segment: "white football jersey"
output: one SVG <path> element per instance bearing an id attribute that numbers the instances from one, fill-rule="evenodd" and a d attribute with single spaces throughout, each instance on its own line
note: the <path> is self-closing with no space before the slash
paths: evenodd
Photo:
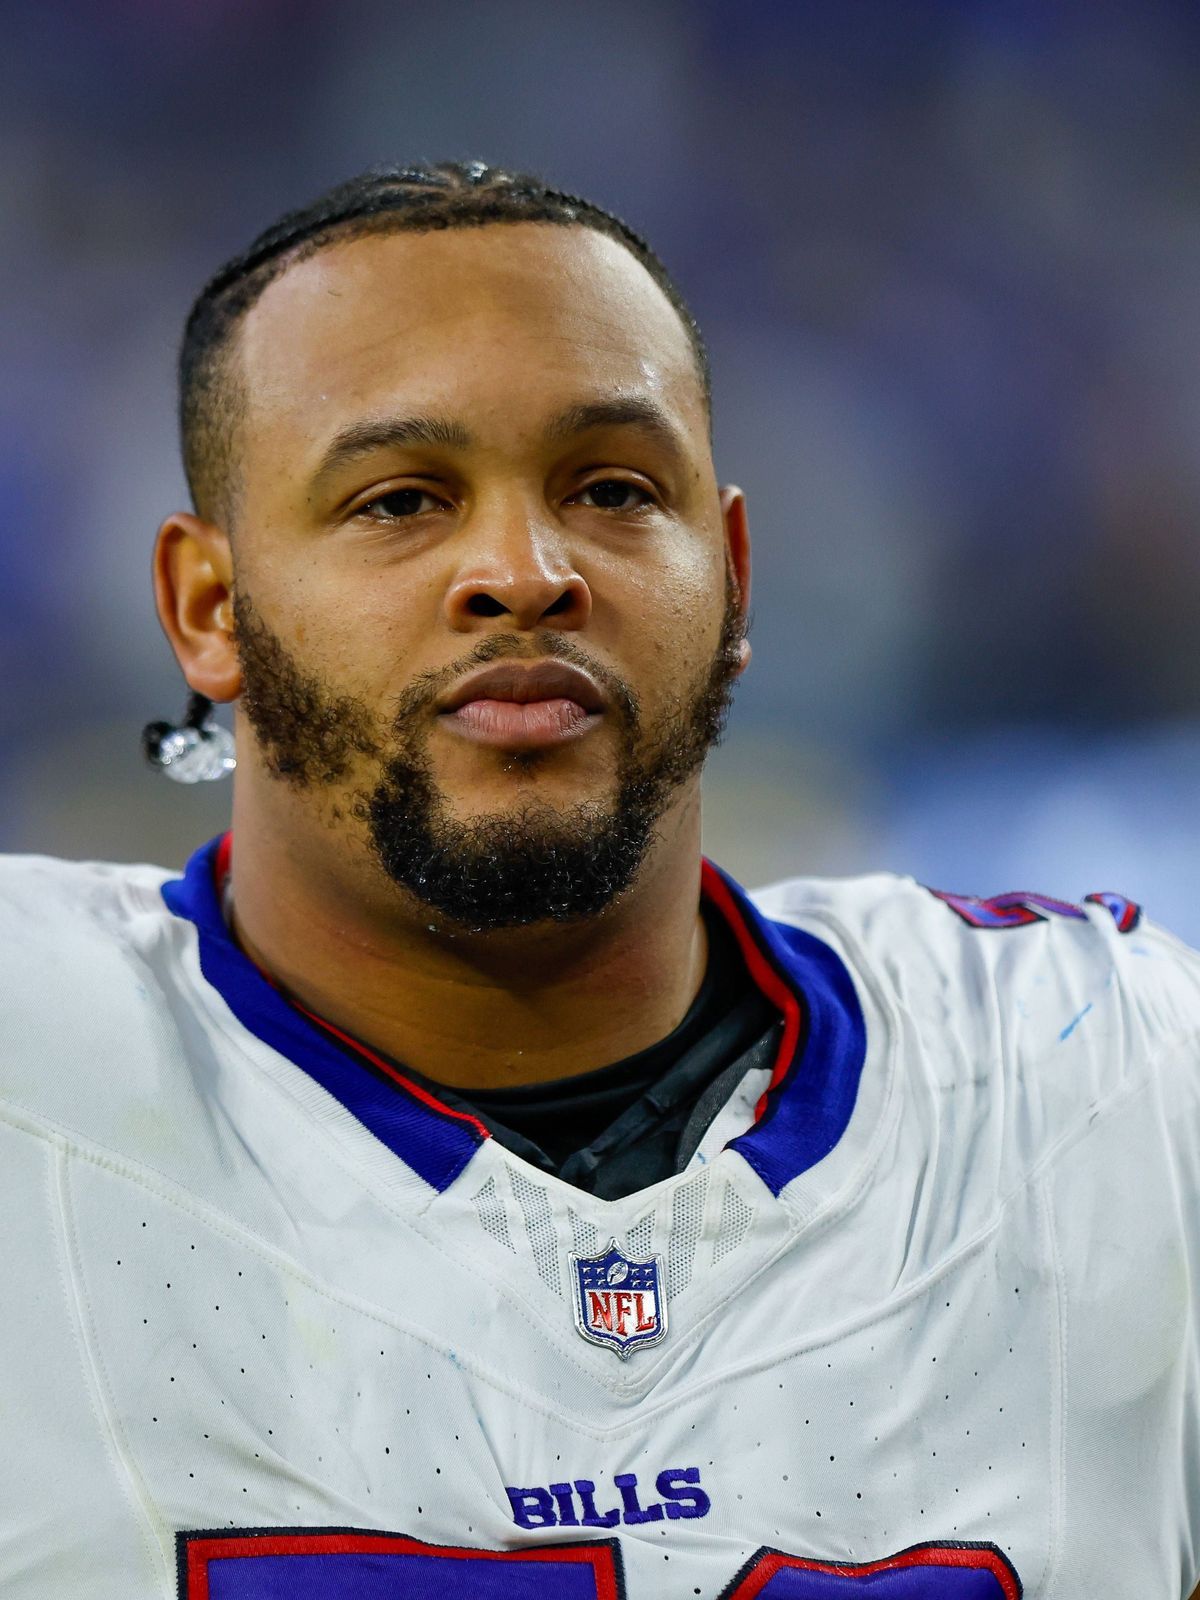
<path id="1" fill-rule="evenodd" d="M 159 869 L 15 859 L 0 867 L 0 1216 L 0 1594 L 7 1600 L 719 1600 L 1084 1600 L 1187 1596 L 1200 1568 L 1197 1285 L 1200 1280 L 1200 961 L 1114 895 L 1077 907 L 1021 895 L 986 902 L 936 895 L 903 878 L 787 882 L 750 900 L 710 865 L 703 885 L 784 1021 L 777 1059 L 748 1072 L 683 1173 L 616 1202 L 597 1199 L 535 1169 L 382 1060 L 372 1065 L 289 1004 L 232 943 L 221 914 L 217 841 L 175 881 Z"/>

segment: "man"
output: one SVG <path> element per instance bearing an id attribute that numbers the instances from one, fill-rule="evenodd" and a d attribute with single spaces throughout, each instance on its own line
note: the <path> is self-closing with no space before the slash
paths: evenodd
<path id="1" fill-rule="evenodd" d="M 16 860 L 4 869 L 6 1006 L 0 1127 L 5 1203 L 0 1591 L 9 1600 L 419 1596 L 975 1600 L 1186 1595 L 1200 1568 L 1200 1414 L 1197 1409 L 1197 962 L 1114 894 L 1078 906 L 1022 895 L 975 901 L 888 878 L 785 884 L 751 900 L 699 854 L 699 772 L 748 653 L 749 552 L 743 495 L 714 478 L 704 345 L 676 289 L 642 240 L 590 204 L 478 164 L 371 173 L 283 220 L 211 282 L 190 318 L 182 360 L 184 450 L 196 508 L 162 524 L 154 563 L 159 614 L 195 696 L 189 735 L 150 735 L 159 764 L 220 754 L 206 702 L 237 705 L 233 827 L 176 877 L 161 870 Z"/>

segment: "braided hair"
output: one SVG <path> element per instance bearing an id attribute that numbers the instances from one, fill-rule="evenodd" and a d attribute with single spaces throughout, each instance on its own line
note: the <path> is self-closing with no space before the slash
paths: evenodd
<path id="1" fill-rule="evenodd" d="M 707 406 L 711 399 L 710 368 L 701 333 L 677 286 L 648 244 L 619 218 L 583 198 L 552 189 L 534 175 L 510 172 L 475 161 L 376 167 L 334 187 L 303 208 L 285 214 L 215 274 L 197 297 L 187 320 L 179 361 L 179 394 L 182 455 L 193 502 L 199 514 L 215 518 L 228 511 L 234 464 L 234 433 L 244 402 L 229 363 L 233 334 L 240 321 L 272 281 L 292 265 L 331 244 L 375 234 L 482 226 L 494 223 L 535 222 L 588 227 L 621 243 L 644 266 L 680 317 L 691 345 Z"/>

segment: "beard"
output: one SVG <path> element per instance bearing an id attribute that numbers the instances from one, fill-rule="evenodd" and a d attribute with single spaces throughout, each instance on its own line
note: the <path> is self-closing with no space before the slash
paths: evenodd
<path id="1" fill-rule="evenodd" d="M 646 858 L 665 810 L 723 734 L 746 631 L 733 581 L 728 582 L 719 646 L 703 673 L 650 721 L 631 687 L 562 634 L 542 629 L 529 642 L 514 634 L 492 634 L 454 665 L 418 679 L 400 694 L 389 722 L 382 722 L 360 698 L 345 694 L 300 663 L 266 624 L 244 591 L 234 592 L 235 635 L 244 684 L 242 704 L 269 773 L 298 790 L 334 787 L 365 759 L 375 767 L 372 778 L 351 791 L 349 810 L 366 830 L 374 856 L 388 878 L 444 918 L 471 932 L 580 921 L 600 915 L 632 885 Z M 449 685 L 474 668 L 504 657 L 557 659 L 587 670 L 605 689 L 618 742 L 613 795 L 563 806 L 533 799 L 516 808 L 463 820 L 455 817 L 432 772 L 427 745 L 433 705 Z M 507 756 L 510 769 L 533 774 L 554 755 L 542 751 Z M 334 821 L 343 814 L 335 801 Z"/>

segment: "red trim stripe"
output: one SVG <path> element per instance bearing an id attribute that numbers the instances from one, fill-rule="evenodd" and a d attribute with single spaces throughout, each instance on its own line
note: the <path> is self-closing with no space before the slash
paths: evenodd
<path id="1" fill-rule="evenodd" d="M 482 1121 L 469 1113 L 452 1108 L 398 1070 L 394 1065 L 352 1036 L 312 1011 L 283 991 L 270 972 L 254 963 L 261 976 L 296 1010 L 317 1026 L 369 1062 L 420 1103 L 441 1115 L 468 1125 L 483 1139 L 491 1138 L 490 1131 Z M 232 832 L 228 831 L 221 839 L 214 861 L 214 872 L 218 902 L 222 899 L 226 881 L 231 867 L 232 849 Z"/>
<path id="2" fill-rule="evenodd" d="M 231 868 L 233 839 L 231 831 L 227 831 L 220 839 L 214 861 L 214 875 L 219 898 L 222 893 Z"/>
<path id="3" fill-rule="evenodd" d="M 469 1125 L 484 1139 L 492 1137 L 490 1131 L 485 1124 L 473 1115 L 447 1105 L 421 1086 L 398 1071 L 392 1064 L 355 1038 L 313 1012 L 291 997 L 287 997 L 291 1005 L 309 1020 L 374 1065 L 421 1103 L 440 1114 Z"/>
<path id="4" fill-rule="evenodd" d="M 427 1544 L 403 1535 L 377 1535 L 355 1533 L 239 1535 L 213 1538 L 190 1537 L 187 1544 L 187 1600 L 210 1600 L 208 1567 L 211 1561 L 297 1555 L 381 1554 L 422 1555 L 450 1561 L 537 1562 L 591 1565 L 595 1576 L 597 1600 L 620 1600 L 620 1587 L 612 1550 L 608 1545 L 564 1545 L 493 1551 Z"/>
<path id="5" fill-rule="evenodd" d="M 754 982 L 784 1017 L 784 1030 L 768 1086 L 755 1108 L 755 1121 L 760 1120 L 766 1110 L 768 1098 L 791 1066 L 797 1048 L 803 1019 L 800 999 L 763 954 L 744 921 L 738 905 L 720 873 L 706 858 L 701 863 L 702 893 L 716 904 L 733 932 Z M 343 1030 L 284 993 L 271 974 L 256 964 L 257 970 L 302 1016 L 370 1063 L 420 1103 L 440 1115 L 469 1126 L 483 1140 L 491 1137 L 490 1130 L 478 1117 L 449 1106 L 400 1071 L 386 1059 Z M 222 897 L 232 860 L 232 831 L 222 836 L 213 865 L 218 898 Z"/>
<path id="6" fill-rule="evenodd" d="M 715 903 L 734 933 L 753 980 L 764 994 L 781 1012 L 784 1018 L 784 1030 L 768 1087 L 755 1107 L 755 1121 L 759 1121 L 765 1112 L 769 1095 L 780 1083 L 792 1064 L 799 1041 L 803 1019 L 800 998 L 765 957 L 744 921 L 740 909 L 722 876 L 712 863 L 705 858 L 702 862 L 702 888 L 705 896 Z"/>
<path id="7" fill-rule="evenodd" d="M 751 1571 L 729 1595 L 727 1600 L 754 1600 L 776 1574 L 783 1570 L 801 1570 L 856 1579 L 891 1570 L 909 1569 L 922 1566 L 987 1571 L 996 1579 L 1005 1600 L 1021 1600 L 1021 1587 L 1010 1565 L 994 1547 L 923 1546 L 867 1564 L 824 1563 L 786 1555 L 778 1552 L 763 1552 Z"/>

